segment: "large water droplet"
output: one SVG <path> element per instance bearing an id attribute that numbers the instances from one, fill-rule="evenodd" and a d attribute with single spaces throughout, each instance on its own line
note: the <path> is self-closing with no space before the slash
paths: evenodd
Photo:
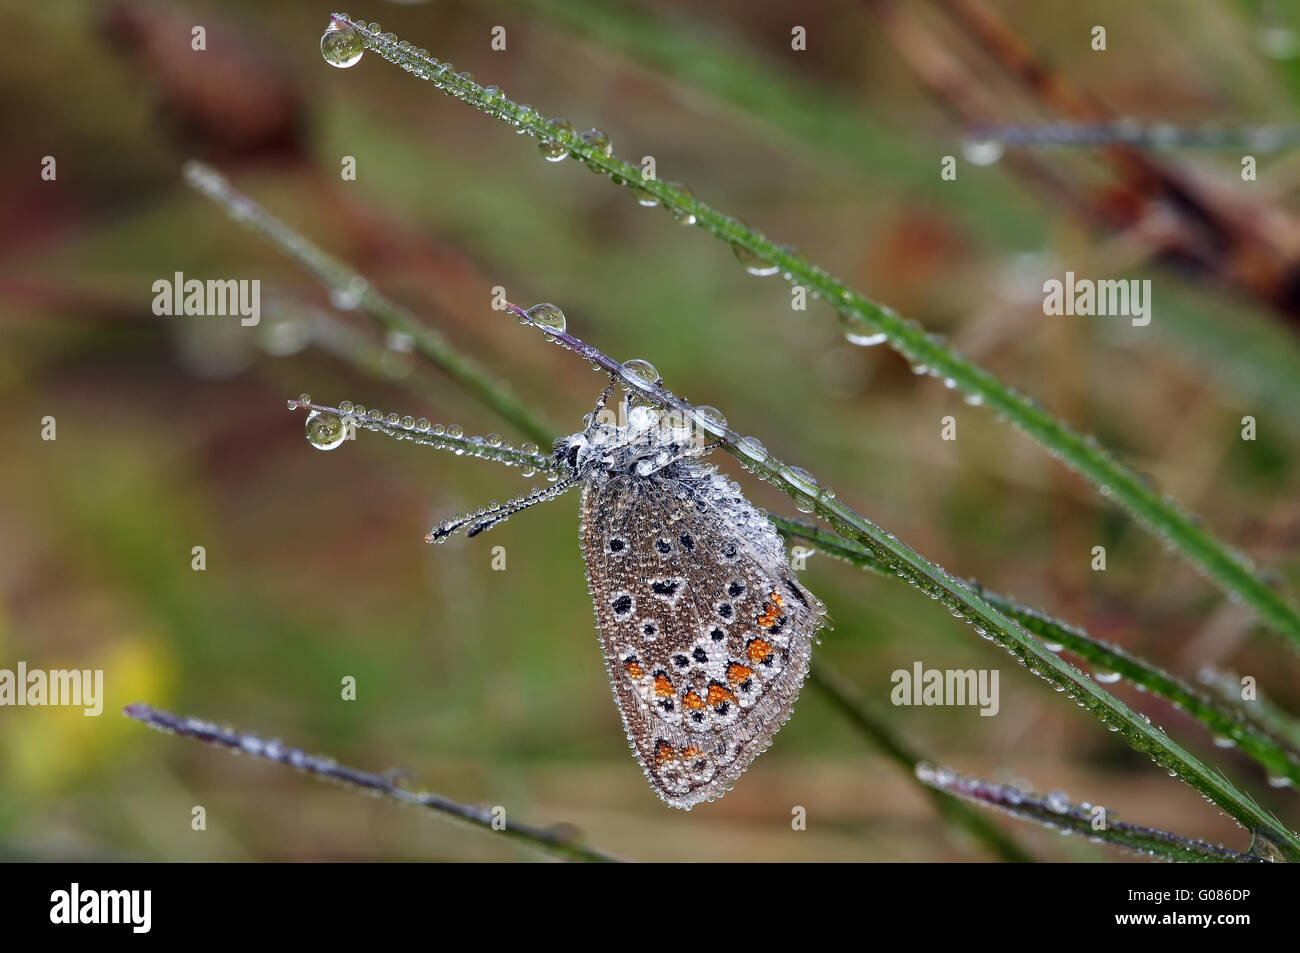
<path id="1" fill-rule="evenodd" d="M 658 381 L 660 376 L 657 370 L 650 362 L 640 359 L 633 359 L 623 363 L 622 368 L 625 376 L 646 384 L 653 384 Z"/>
<path id="2" fill-rule="evenodd" d="M 564 331 L 566 327 L 566 319 L 564 313 L 558 306 L 548 302 L 537 304 L 528 309 L 527 313 L 532 323 L 542 329 L 554 331 Z"/>
<path id="3" fill-rule="evenodd" d="M 347 439 L 347 426 L 342 418 L 335 414 L 314 410 L 306 417 L 305 426 L 306 438 L 312 446 L 320 450 L 331 450 L 341 445 Z"/>
<path id="4" fill-rule="evenodd" d="M 321 38 L 321 53 L 326 62 L 337 68 L 347 68 L 353 66 L 361 59 L 365 49 L 362 36 L 349 26 L 333 21 Z"/>

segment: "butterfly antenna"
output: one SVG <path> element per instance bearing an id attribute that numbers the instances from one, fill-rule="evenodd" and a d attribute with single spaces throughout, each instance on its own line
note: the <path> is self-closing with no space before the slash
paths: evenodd
<path id="1" fill-rule="evenodd" d="M 502 440 L 498 435 L 465 436 L 461 427 L 432 424 L 426 419 L 388 414 L 344 401 L 337 407 L 312 402 L 305 395 L 299 399 L 286 401 L 290 410 L 305 409 L 309 412 L 307 419 L 307 436 L 310 443 L 320 449 L 332 449 L 353 438 L 358 430 L 369 430 L 396 439 L 450 451 L 462 456 L 474 456 L 521 468 L 524 476 L 531 476 L 533 472 L 552 473 L 557 472 L 556 462 L 548 455 L 540 452 L 536 444 L 526 443 L 516 446 Z"/>
<path id="2" fill-rule="evenodd" d="M 466 534 L 467 537 L 473 537 L 505 521 L 513 514 L 537 504 L 551 501 L 578 484 L 578 477 L 567 477 L 550 486 L 533 490 L 527 495 L 487 509 L 482 509 L 443 521 L 426 535 L 425 541 L 429 543 L 441 543 L 467 525 L 473 524 Z"/>

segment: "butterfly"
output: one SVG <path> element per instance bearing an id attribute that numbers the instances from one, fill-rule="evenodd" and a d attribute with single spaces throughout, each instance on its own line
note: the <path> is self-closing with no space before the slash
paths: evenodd
<path id="1" fill-rule="evenodd" d="M 666 425 L 658 409 L 643 405 L 626 409 L 622 426 L 605 407 L 614 385 L 610 382 L 581 431 L 555 441 L 551 457 L 559 479 L 550 486 L 499 506 L 444 521 L 425 538 L 440 543 L 462 528 L 473 537 L 524 509 L 581 487 L 580 541 L 597 627 L 613 694 L 631 746 L 654 792 L 672 807 L 685 809 L 723 796 L 787 721 L 809 669 L 812 645 L 823 623 L 824 607 L 791 573 L 782 540 L 769 520 L 745 498 L 738 484 L 699 459 L 712 449 L 688 429 Z"/>

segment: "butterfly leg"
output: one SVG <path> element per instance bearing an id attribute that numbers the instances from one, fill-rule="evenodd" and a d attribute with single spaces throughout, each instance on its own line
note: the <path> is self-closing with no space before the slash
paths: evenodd
<path id="1" fill-rule="evenodd" d="M 473 524 L 466 535 L 472 537 L 495 526 L 521 510 L 556 498 L 578 484 L 577 477 L 570 477 L 543 488 L 535 489 L 526 495 L 490 509 L 465 514 L 443 521 L 426 535 L 425 541 L 431 543 L 441 543 L 467 525 Z"/>
<path id="2" fill-rule="evenodd" d="M 612 394 L 616 386 L 615 378 L 611 375 L 608 383 L 603 389 L 596 401 L 593 411 L 585 418 L 588 425 L 595 423 L 602 411 L 606 409 L 608 401 Z"/>

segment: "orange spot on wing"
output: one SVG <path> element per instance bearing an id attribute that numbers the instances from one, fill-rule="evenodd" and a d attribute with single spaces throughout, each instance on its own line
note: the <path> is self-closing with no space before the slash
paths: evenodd
<path id="1" fill-rule="evenodd" d="M 656 675 L 654 682 L 654 692 L 657 697 L 671 697 L 674 693 L 674 688 L 670 679 L 663 673 Z"/>
<path id="2" fill-rule="evenodd" d="M 754 673 L 752 669 L 738 663 L 730 663 L 727 669 L 727 679 L 734 685 L 738 685 L 742 683 Z"/>
<path id="3" fill-rule="evenodd" d="M 764 628 L 771 628 L 779 620 L 784 602 L 779 592 L 773 590 L 768 595 L 768 600 L 763 605 L 763 612 L 758 619 L 758 625 Z"/>
<path id="4" fill-rule="evenodd" d="M 673 747 L 665 741 L 658 741 L 656 744 L 654 757 L 656 764 L 662 765 L 675 759 L 676 755 Z"/>
<path id="5" fill-rule="evenodd" d="M 625 669 L 632 679 L 639 680 L 644 676 L 645 672 L 642 666 L 635 659 L 625 664 Z"/>
<path id="6" fill-rule="evenodd" d="M 724 686 L 720 683 L 714 682 L 709 685 L 708 692 L 707 703 L 709 707 L 716 707 L 724 701 L 735 702 L 737 697 Z"/>
<path id="7" fill-rule="evenodd" d="M 686 694 L 683 700 L 683 706 L 692 710 L 699 710 L 704 708 L 704 700 L 693 690 Z"/>
<path id="8" fill-rule="evenodd" d="M 771 655 L 773 651 L 771 644 L 760 638 L 755 638 L 750 640 L 747 646 L 747 654 L 750 661 L 756 664 L 759 664 Z"/>

